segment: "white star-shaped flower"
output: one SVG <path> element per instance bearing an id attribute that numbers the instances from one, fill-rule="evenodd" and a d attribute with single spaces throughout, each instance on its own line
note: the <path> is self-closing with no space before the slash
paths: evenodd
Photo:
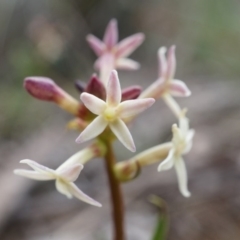
<path id="1" fill-rule="evenodd" d="M 14 170 L 14 173 L 21 176 L 36 180 L 45 181 L 51 180 L 55 180 L 56 185 L 56 189 L 62 194 L 67 196 L 68 198 L 72 198 L 73 196 L 79 199 L 80 200 L 95 206 L 99 207 L 103 206 L 101 204 L 88 196 L 79 189 L 74 182 L 78 177 L 80 173 L 83 168 L 83 165 L 81 164 L 66 165 L 62 165 L 58 168 L 55 170 L 49 168 L 39 164 L 36 162 L 31 160 L 25 159 L 26 160 L 21 160 L 20 163 L 24 163 L 29 165 L 33 170 L 18 169 Z"/>
<path id="2" fill-rule="evenodd" d="M 179 123 L 179 128 L 175 123 L 172 128 L 173 136 L 172 142 L 173 146 L 169 152 L 169 153 L 166 159 L 162 162 L 160 164 L 158 168 L 158 171 L 162 171 L 171 169 L 174 166 L 177 174 L 179 187 L 180 191 L 183 195 L 183 196 L 188 197 L 190 196 L 190 192 L 188 191 L 187 182 L 187 173 L 185 164 L 183 159 L 182 156 L 183 155 L 187 154 L 191 149 L 192 145 L 192 140 L 194 135 L 194 131 L 193 129 L 189 129 L 189 124 L 188 120 L 185 116 L 180 118 Z"/>
<path id="3" fill-rule="evenodd" d="M 175 46 L 173 46 L 169 49 L 168 54 L 166 59 L 166 53 L 167 49 L 165 47 L 161 47 L 158 51 L 159 71 L 159 78 L 142 93 L 141 96 L 142 98 L 147 97 L 153 97 L 157 99 L 157 98 L 161 97 L 165 94 L 169 94 L 173 96 L 174 97 L 187 97 L 191 95 L 191 92 L 184 82 L 180 80 L 174 78 L 176 67 Z"/>
<path id="4" fill-rule="evenodd" d="M 120 84 L 118 77 L 117 71 L 113 70 L 110 75 L 106 91 L 106 102 L 88 93 L 82 93 L 80 98 L 86 107 L 94 114 L 98 115 L 84 130 L 77 139 L 76 142 L 81 143 L 88 140 L 92 139 L 100 134 L 109 126 L 112 131 L 123 145 L 130 150 L 134 152 L 135 150 L 135 145 L 131 135 L 124 121 L 123 120 L 138 114 L 151 106 L 155 101 L 153 98 L 137 99 L 132 100 L 128 100 L 121 102 L 121 96 L 122 96 Z"/>

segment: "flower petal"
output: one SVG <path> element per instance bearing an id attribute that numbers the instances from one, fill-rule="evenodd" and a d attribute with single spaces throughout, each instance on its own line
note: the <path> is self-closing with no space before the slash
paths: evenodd
<path id="1" fill-rule="evenodd" d="M 158 167 L 158 171 L 160 171 L 158 172 L 168 170 L 172 168 L 174 163 L 174 156 L 175 150 L 173 147 L 169 152 L 167 158 L 160 163 Z"/>
<path id="2" fill-rule="evenodd" d="M 40 173 L 35 171 L 20 169 L 16 169 L 15 171 L 14 169 L 14 174 L 28 178 L 36 180 L 44 181 L 48 180 L 52 180 L 56 178 L 55 177 L 45 173 Z"/>
<path id="3" fill-rule="evenodd" d="M 175 75 L 176 67 L 176 63 L 175 50 L 175 46 L 171 46 L 169 50 L 168 51 L 167 66 L 167 71 L 166 75 L 167 79 L 173 79 L 174 75 Z"/>
<path id="4" fill-rule="evenodd" d="M 156 99 L 160 98 L 165 92 L 166 85 L 165 83 L 165 79 L 161 78 L 158 79 L 154 82 L 146 89 L 142 92 L 139 98 L 147 98 L 152 97 Z"/>
<path id="5" fill-rule="evenodd" d="M 81 94 L 80 98 L 81 100 L 88 109 L 93 113 L 97 115 L 99 115 L 105 110 L 107 106 L 105 102 L 102 100 L 98 98 L 91 94 L 85 92 Z"/>
<path id="6" fill-rule="evenodd" d="M 103 55 L 102 56 L 99 60 L 98 65 L 100 73 L 100 79 L 104 84 L 104 86 L 107 86 L 108 81 L 111 74 L 111 72 L 114 68 L 115 60 L 115 58 L 112 53 L 108 53 Z"/>
<path id="7" fill-rule="evenodd" d="M 65 182 L 61 179 L 57 179 L 55 183 L 55 184 L 57 191 L 66 196 L 67 196 L 67 198 L 71 199 L 72 197 L 72 195 L 70 191 L 69 192 L 69 187 L 67 182 Z"/>
<path id="8" fill-rule="evenodd" d="M 165 47 L 161 47 L 160 49 L 159 47 L 158 54 L 159 70 L 159 76 L 165 80 L 166 80 L 166 76 L 168 65 L 167 67 L 166 55 L 165 57 L 166 51 L 167 49 Z"/>
<path id="9" fill-rule="evenodd" d="M 174 79 L 174 80 L 170 82 L 169 90 L 171 95 L 177 97 L 187 97 L 191 95 L 191 92 L 187 86 L 183 81 Z"/>
<path id="10" fill-rule="evenodd" d="M 138 114 L 142 112 L 148 108 L 152 106 L 155 101 L 153 98 L 144 98 L 146 99 L 142 99 L 128 100 L 120 103 L 118 107 L 119 115 L 120 118 L 127 118 Z"/>
<path id="11" fill-rule="evenodd" d="M 106 98 L 107 105 L 115 107 L 116 106 L 121 102 L 121 97 L 122 93 L 121 92 L 121 88 L 119 80 L 117 71 L 116 70 L 112 70 L 112 72 L 111 72 L 107 87 L 107 100 Z"/>
<path id="12" fill-rule="evenodd" d="M 116 63 L 115 67 L 117 68 L 115 69 L 130 70 L 136 70 L 140 68 L 140 64 L 137 62 L 131 59 L 127 58 L 119 58 Z"/>
<path id="13" fill-rule="evenodd" d="M 49 168 L 37 163 L 37 162 L 27 159 L 23 159 L 25 160 L 21 160 L 20 163 L 23 163 L 28 165 L 32 168 L 37 172 L 45 174 L 49 174 L 51 177 L 53 173 L 54 174 L 55 171 Z"/>
<path id="14" fill-rule="evenodd" d="M 60 176 L 66 180 L 70 182 L 75 182 L 83 168 L 83 165 L 81 164 L 74 164 L 74 165 L 63 168 L 59 169 L 61 170 L 56 171 L 58 174 Z"/>
<path id="15" fill-rule="evenodd" d="M 90 197 L 88 196 L 84 193 L 73 183 L 68 183 L 68 188 L 70 193 L 74 196 L 80 200 L 92 205 L 99 207 L 100 207 L 103 205 L 101 204 Z"/>
<path id="16" fill-rule="evenodd" d="M 97 56 L 101 56 L 104 52 L 106 48 L 105 44 L 103 42 L 93 35 L 89 34 L 86 38 L 87 41 L 90 46 Z"/>
<path id="17" fill-rule="evenodd" d="M 106 127 L 108 123 L 102 116 L 98 116 L 86 127 L 76 140 L 77 143 L 81 143 L 89 140 L 92 139 L 102 133 Z"/>
<path id="18" fill-rule="evenodd" d="M 187 183 L 187 173 L 185 164 L 182 158 L 178 158 L 177 160 L 176 158 L 175 165 L 176 173 L 177 173 L 179 189 L 183 196 L 188 197 L 190 197 L 191 194 L 190 193 L 188 190 Z"/>
<path id="19" fill-rule="evenodd" d="M 130 132 L 129 131 L 125 123 L 120 119 L 117 120 L 109 124 L 110 127 L 113 132 L 122 144 L 128 149 L 133 152 L 137 151 L 136 150 L 134 142 Z"/>
<path id="20" fill-rule="evenodd" d="M 185 134 L 181 131 L 177 125 L 178 124 L 173 124 L 172 127 L 173 138 L 172 141 L 174 145 L 179 145 L 179 142 L 180 144 L 183 140 L 184 141 L 185 136 L 182 134 Z"/>
<path id="21" fill-rule="evenodd" d="M 117 44 L 116 49 L 116 55 L 118 58 L 122 57 L 126 57 L 130 55 L 137 47 L 141 45 L 145 38 L 145 37 L 143 33 L 138 33 L 124 39 Z"/>
<path id="22" fill-rule="evenodd" d="M 106 29 L 103 40 L 107 47 L 110 49 L 117 43 L 118 39 L 118 34 L 117 21 L 116 19 L 112 19 L 109 23 Z"/>
<path id="23" fill-rule="evenodd" d="M 191 150 L 193 142 L 192 144 L 192 141 L 193 137 L 195 133 L 196 132 L 192 129 L 190 129 L 187 134 L 186 139 L 186 148 L 184 149 L 183 154 L 187 154 Z"/>

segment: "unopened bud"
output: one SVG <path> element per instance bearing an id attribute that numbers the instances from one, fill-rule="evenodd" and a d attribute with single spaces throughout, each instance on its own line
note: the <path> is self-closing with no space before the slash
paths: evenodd
<path id="1" fill-rule="evenodd" d="M 63 109 L 75 115 L 78 115 L 79 111 L 79 102 L 59 87 L 54 81 L 49 78 L 41 77 L 29 77 L 24 80 L 24 86 L 27 91 L 34 97 L 41 100 L 54 102 L 58 105 Z"/>
<path id="2" fill-rule="evenodd" d="M 54 81 L 49 78 L 41 77 L 29 77 L 24 80 L 24 86 L 25 88 L 32 96 L 41 100 L 50 101 L 58 101 L 58 99 L 63 97 L 63 93 L 61 89 L 56 85 Z"/>
<path id="3" fill-rule="evenodd" d="M 114 168 L 114 172 L 116 177 L 119 181 L 124 182 L 129 181 L 134 179 L 139 175 L 141 171 L 141 167 L 139 163 L 136 161 L 124 161 L 116 164 Z"/>
<path id="4" fill-rule="evenodd" d="M 131 86 L 122 90 L 122 101 L 134 99 L 139 98 L 137 97 L 141 94 L 142 88 L 139 86 Z"/>
<path id="5" fill-rule="evenodd" d="M 87 84 L 85 91 L 86 92 L 91 94 L 101 99 L 106 99 L 106 92 L 105 88 L 103 84 L 98 78 L 96 74 L 93 74 L 91 78 Z"/>

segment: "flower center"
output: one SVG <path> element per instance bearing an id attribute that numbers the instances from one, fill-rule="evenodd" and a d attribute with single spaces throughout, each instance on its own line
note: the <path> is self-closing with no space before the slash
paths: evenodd
<path id="1" fill-rule="evenodd" d="M 114 108 L 107 108 L 104 112 L 103 117 L 104 115 L 104 118 L 108 121 L 112 121 L 116 120 L 117 116 L 116 115 L 116 109 Z"/>

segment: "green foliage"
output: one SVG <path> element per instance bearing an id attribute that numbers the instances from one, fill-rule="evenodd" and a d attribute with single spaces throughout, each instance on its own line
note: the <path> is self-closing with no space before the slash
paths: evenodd
<path id="1" fill-rule="evenodd" d="M 154 232 L 152 239 L 153 240 L 166 240 L 167 238 L 168 231 L 169 227 L 169 219 L 166 202 L 164 200 L 157 196 L 154 195 L 150 197 L 150 201 L 156 206 L 157 206 L 159 211 L 159 215 L 158 219 Z"/>

